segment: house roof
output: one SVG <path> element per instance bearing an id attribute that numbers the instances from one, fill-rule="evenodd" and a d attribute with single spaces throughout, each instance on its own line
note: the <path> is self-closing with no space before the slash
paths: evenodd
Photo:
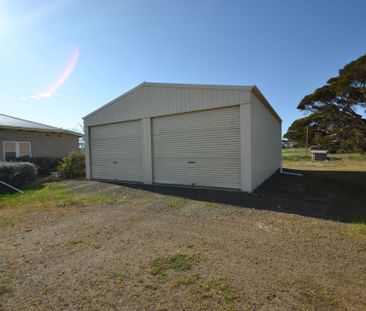
<path id="1" fill-rule="evenodd" d="M 64 133 L 81 137 L 83 135 L 82 134 L 64 129 L 56 127 L 51 126 L 44 124 L 23 119 L 3 114 L 0 114 L 0 128 L 5 129 L 14 129 L 23 130 L 40 131 L 60 133 Z"/>
<path id="2" fill-rule="evenodd" d="M 129 95 L 146 86 L 161 86 L 168 87 L 191 88 L 197 88 L 220 89 L 231 89 L 247 91 L 251 92 L 257 96 L 257 97 L 262 103 L 280 122 L 282 121 L 280 117 L 273 108 L 264 96 L 260 91 L 256 85 L 247 86 L 235 85 L 221 85 L 199 84 L 193 84 L 171 83 L 147 82 L 142 82 L 142 83 L 121 95 L 110 102 L 104 105 L 92 112 L 83 117 L 84 120 L 116 102 L 117 101 Z"/>

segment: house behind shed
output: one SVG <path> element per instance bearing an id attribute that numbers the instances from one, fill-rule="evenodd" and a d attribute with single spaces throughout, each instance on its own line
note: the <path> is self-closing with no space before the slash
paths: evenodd
<path id="1" fill-rule="evenodd" d="M 79 150 L 79 139 L 82 135 L 78 133 L 55 127 L 11 116 L 0 114 L 0 161 L 12 161 L 18 158 L 60 158 L 68 155 L 69 152 Z"/>
<path id="2" fill-rule="evenodd" d="M 251 192 L 281 167 L 281 120 L 256 86 L 231 86 L 149 83 L 145 82 L 83 118 L 86 135 L 86 170 L 88 179 L 93 179 L 154 184 L 171 184 L 193 186 L 228 188 Z"/>

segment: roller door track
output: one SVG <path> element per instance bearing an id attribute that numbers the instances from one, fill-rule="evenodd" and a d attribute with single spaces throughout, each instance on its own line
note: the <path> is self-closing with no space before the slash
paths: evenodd
<path id="1" fill-rule="evenodd" d="M 152 128 L 153 162 L 153 178 L 155 183 L 189 185 L 215 187 L 221 187 L 237 189 L 241 189 L 240 158 L 240 117 L 239 106 L 227 108 L 211 110 L 160 117 L 153 119 Z"/>
<path id="2" fill-rule="evenodd" d="M 123 181 L 142 182 L 143 171 L 142 148 L 141 121 L 139 120 L 92 127 L 90 128 L 91 172 L 93 179 L 116 180 Z"/>

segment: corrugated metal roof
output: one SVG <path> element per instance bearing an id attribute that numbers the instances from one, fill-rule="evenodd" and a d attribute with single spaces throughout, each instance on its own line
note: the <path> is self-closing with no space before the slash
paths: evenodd
<path id="1" fill-rule="evenodd" d="M 5 128 L 20 129 L 27 130 L 25 129 L 36 131 L 45 131 L 50 132 L 67 133 L 72 135 L 81 136 L 82 136 L 82 134 L 60 128 L 55 127 L 40 123 L 27 120 L 7 115 L 3 114 L 0 114 L 0 128 Z"/>

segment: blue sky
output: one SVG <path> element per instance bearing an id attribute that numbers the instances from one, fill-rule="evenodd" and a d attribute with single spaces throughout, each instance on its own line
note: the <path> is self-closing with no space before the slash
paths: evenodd
<path id="1" fill-rule="evenodd" d="M 223 0 L 129 0 L 111 1 L 61 0 L 50 1 L 38 0 L 0 0 L 0 112 L 56 126 L 72 129 L 82 122 L 82 117 L 143 81 L 215 84 L 257 85 L 283 119 L 283 134 L 294 119 L 303 116 L 303 112 L 297 111 L 296 106 L 304 96 L 323 84 L 347 63 L 366 53 L 366 0 L 259 0 L 255 1 Z"/>

